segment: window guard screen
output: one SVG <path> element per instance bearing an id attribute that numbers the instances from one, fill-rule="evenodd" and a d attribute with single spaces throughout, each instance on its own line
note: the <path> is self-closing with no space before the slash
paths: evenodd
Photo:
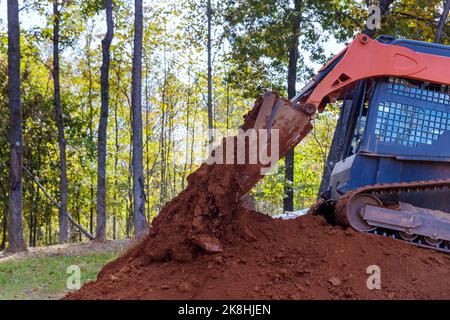
<path id="1" fill-rule="evenodd" d="M 409 147 L 416 147 L 420 144 L 432 145 L 446 130 L 450 130 L 450 113 L 429 108 L 412 105 L 408 103 L 402 103 L 386 100 L 388 101 L 381 101 L 378 106 L 375 128 L 375 134 L 380 141 L 399 144 Z M 388 86 L 389 94 L 400 96 L 407 97 L 435 104 L 450 106 L 450 99 L 449 88 L 445 86 L 435 85 L 430 85 L 425 89 L 414 85 L 405 80 L 393 78 L 390 78 Z"/>

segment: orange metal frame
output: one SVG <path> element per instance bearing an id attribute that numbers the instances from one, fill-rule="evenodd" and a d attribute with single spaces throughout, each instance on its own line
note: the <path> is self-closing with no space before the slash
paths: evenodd
<path id="1" fill-rule="evenodd" d="M 395 45 L 384 44 L 374 40 L 365 35 L 361 34 L 356 36 L 354 41 L 348 45 L 342 59 L 316 87 L 307 98 L 305 105 L 310 108 L 314 108 L 320 112 L 322 112 L 329 100 L 333 102 L 337 100 L 345 88 L 352 85 L 359 80 L 378 77 L 399 77 L 432 82 L 446 85 L 450 85 L 450 58 L 423 53 L 419 53 L 407 48 Z M 330 62 L 321 69 L 326 67 Z"/>

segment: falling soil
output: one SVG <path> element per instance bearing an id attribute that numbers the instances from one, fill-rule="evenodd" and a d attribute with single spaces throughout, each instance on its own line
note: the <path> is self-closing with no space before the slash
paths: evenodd
<path id="1" fill-rule="evenodd" d="M 188 177 L 188 187 L 164 207 L 153 222 L 148 235 L 123 255 L 103 268 L 95 282 L 86 283 L 79 291 L 67 295 L 66 299 L 292 299 L 427 298 L 450 298 L 449 257 L 443 254 L 416 248 L 396 240 L 358 233 L 327 225 L 321 217 L 307 216 L 288 221 L 272 218 L 253 211 L 245 195 L 260 178 L 262 164 L 244 165 L 205 164 Z M 290 106 L 290 101 L 280 100 L 273 94 L 267 94 L 257 101 L 255 107 L 246 117 L 242 128 L 266 128 L 274 104 L 282 101 L 282 105 L 271 127 L 280 130 L 279 152 L 281 157 L 311 130 L 310 119 Z M 381 272 L 381 289 L 369 290 L 367 286 L 368 266 L 377 265 Z M 223 146 L 237 138 L 233 137 L 223 140 Z"/>

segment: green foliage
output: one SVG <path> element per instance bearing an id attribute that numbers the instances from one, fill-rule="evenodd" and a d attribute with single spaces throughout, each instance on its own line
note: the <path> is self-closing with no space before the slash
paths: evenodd
<path id="1" fill-rule="evenodd" d="M 395 36 L 424 41 L 435 42 L 436 27 L 442 13 L 444 1 L 440 0 L 404 0 L 402 1 L 395 1 L 392 6 L 391 13 L 386 16 L 380 34 L 383 33 Z M 450 25 L 447 23 L 444 28 L 442 39 L 443 44 L 450 44 Z"/>
<path id="2" fill-rule="evenodd" d="M 103 266 L 117 257 L 117 253 L 108 252 L 99 254 L 72 256 L 52 256 L 36 258 L 34 257 L 12 261 L 0 262 L 0 300 L 19 299 L 50 299 L 61 298 L 69 292 L 66 286 L 67 277 L 70 276 L 66 273 L 67 267 L 74 265 L 80 266 L 81 284 L 96 279 L 97 274 Z"/>
<path id="3" fill-rule="evenodd" d="M 271 88 L 280 92 L 286 92 L 286 72 L 293 29 L 292 23 L 294 12 L 292 1 L 288 0 L 266 0 L 260 1 L 228 0 L 224 10 L 225 34 L 230 41 L 232 49 L 229 55 L 233 65 L 228 75 L 234 85 L 245 87 L 245 95 L 255 97 L 265 88 Z M 346 39 L 352 34 L 353 28 L 347 28 L 340 23 L 343 18 L 335 13 L 342 11 L 340 1 L 303 0 L 301 4 L 300 35 L 300 48 L 307 53 L 312 61 L 325 62 L 326 57 L 323 47 L 324 42 L 328 40 L 330 31 L 341 39 Z M 300 57 L 298 63 L 298 79 L 307 80 L 312 76 L 312 71 L 305 61 L 305 57 Z"/>

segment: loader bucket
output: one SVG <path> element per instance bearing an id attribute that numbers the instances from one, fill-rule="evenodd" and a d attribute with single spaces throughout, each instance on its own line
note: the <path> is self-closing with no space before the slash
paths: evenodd
<path id="1" fill-rule="evenodd" d="M 244 124 L 241 128 L 244 133 L 252 129 L 261 132 L 268 131 L 267 136 L 270 138 L 264 140 L 264 136 L 259 135 L 258 163 L 254 164 L 248 163 L 243 166 L 239 166 L 239 172 L 236 176 L 236 180 L 241 187 L 243 194 L 248 193 L 256 183 L 263 178 L 264 174 L 268 172 L 270 168 L 274 166 L 278 160 L 284 157 L 288 151 L 300 142 L 312 129 L 311 118 L 302 111 L 294 107 L 289 100 L 281 98 L 276 94 L 271 92 L 267 92 L 257 101 L 253 110 L 246 116 Z M 261 161 L 264 154 L 269 154 L 270 162 L 265 161 Z M 247 153 L 255 152 L 249 147 Z M 250 153 L 247 157 L 251 157 Z"/>

